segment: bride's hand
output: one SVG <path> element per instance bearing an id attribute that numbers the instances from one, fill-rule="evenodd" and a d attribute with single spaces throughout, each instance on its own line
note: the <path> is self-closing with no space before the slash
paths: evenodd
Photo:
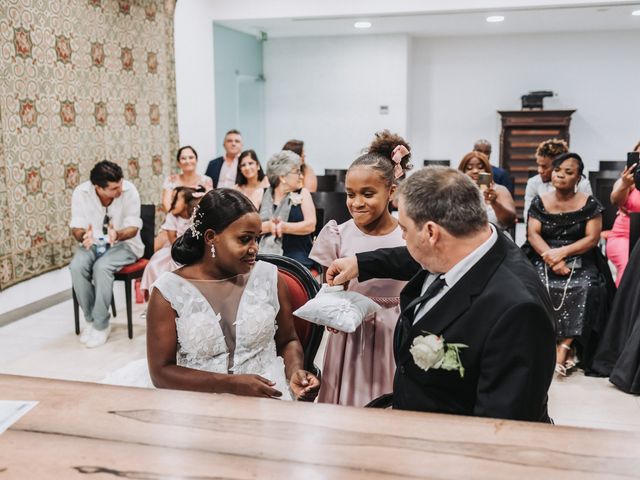
<path id="1" fill-rule="evenodd" d="M 304 370 L 297 370 L 292 376 L 290 380 L 290 387 L 297 400 L 302 401 L 313 401 L 317 396 L 320 386 L 320 381 L 312 374 Z"/>
<path id="2" fill-rule="evenodd" d="M 238 375 L 230 375 L 231 386 L 230 393 L 239 395 L 274 398 L 281 397 L 283 393 L 273 388 L 275 383 L 258 375 L 250 374 L 242 374 Z"/>

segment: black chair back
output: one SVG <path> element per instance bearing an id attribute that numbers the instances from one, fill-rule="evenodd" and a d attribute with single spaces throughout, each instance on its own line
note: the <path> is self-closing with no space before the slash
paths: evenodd
<path id="1" fill-rule="evenodd" d="M 604 212 L 602 214 L 602 230 L 610 230 L 614 223 L 617 211 L 617 207 L 610 202 L 610 195 L 614 185 L 620 175 L 620 172 L 616 170 L 604 170 L 606 171 L 589 172 L 589 178 L 592 188 L 593 194 L 605 208 Z"/>
<path id="2" fill-rule="evenodd" d="M 338 182 L 345 182 L 346 175 L 347 171 L 347 169 L 325 169 L 325 175 L 335 175 L 337 179 Z"/>
<path id="3" fill-rule="evenodd" d="M 435 160 L 423 159 L 423 164 L 425 167 L 430 166 L 443 166 L 450 167 L 450 160 Z"/>
<path id="4" fill-rule="evenodd" d="M 315 206 L 324 210 L 323 226 L 330 220 L 334 220 L 339 224 L 343 223 L 351 218 L 346 205 L 346 192 L 312 192 L 311 195 Z"/>
<path id="5" fill-rule="evenodd" d="M 143 243 L 145 247 L 143 258 L 150 259 L 154 252 L 155 221 L 156 210 L 156 206 L 151 204 L 143 204 L 141 207 L 141 217 L 143 224 L 140 234 Z"/>
<path id="6" fill-rule="evenodd" d="M 622 172 L 626 167 L 626 162 L 624 161 L 601 160 L 599 163 L 599 171 L 609 170 L 613 170 L 618 172 Z"/>
<path id="7" fill-rule="evenodd" d="M 314 233 L 314 240 L 318 236 L 324 225 L 324 209 L 316 206 L 315 210 L 316 212 L 316 225 Z"/>
<path id="8" fill-rule="evenodd" d="M 322 175 L 317 177 L 317 191 L 321 191 L 328 192 L 334 191 L 336 186 L 337 181 L 337 177 L 334 175 Z"/>
<path id="9" fill-rule="evenodd" d="M 630 222 L 629 248 L 629 256 L 640 237 L 640 212 L 629 212 Z"/>

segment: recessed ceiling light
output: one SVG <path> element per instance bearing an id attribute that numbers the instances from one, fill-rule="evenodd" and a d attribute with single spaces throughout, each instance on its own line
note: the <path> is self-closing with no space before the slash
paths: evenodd
<path id="1" fill-rule="evenodd" d="M 486 21 L 490 23 L 495 23 L 504 21 L 505 17 L 503 16 L 490 16 L 486 18 Z"/>
<path id="2" fill-rule="evenodd" d="M 354 27 L 360 29 L 366 29 L 371 27 L 372 26 L 371 22 L 365 21 L 359 21 L 354 23 Z"/>
<path id="3" fill-rule="evenodd" d="M 640 10 L 636 10 L 632 12 L 632 15 L 635 16 L 640 16 Z"/>

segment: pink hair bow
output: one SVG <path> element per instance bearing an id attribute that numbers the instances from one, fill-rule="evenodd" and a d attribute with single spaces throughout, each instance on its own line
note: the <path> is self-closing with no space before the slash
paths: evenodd
<path id="1" fill-rule="evenodd" d="M 404 157 L 410 153 L 408 149 L 403 145 L 399 145 L 394 148 L 392 155 L 392 161 L 395 163 L 394 172 L 395 179 L 401 178 L 404 174 L 404 170 L 401 165 L 401 161 Z"/>

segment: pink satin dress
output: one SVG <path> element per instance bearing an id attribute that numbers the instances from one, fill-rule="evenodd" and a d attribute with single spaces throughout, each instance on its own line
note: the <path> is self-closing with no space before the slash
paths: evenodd
<path id="1" fill-rule="evenodd" d="M 373 279 L 360 283 L 356 280 L 350 281 L 348 289 L 362 294 L 370 298 L 383 307 L 381 311 L 365 319 L 360 327 L 353 333 L 329 334 L 322 372 L 322 384 L 318 398 L 318 402 L 362 407 L 381 395 L 392 392 L 395 369 L 395 362 L 393 354 L 393 334 L 399 315 L 399 295 L 406 282 L 386 279 Z M 400 227 L 386 235 L 373 236 L 362 233 L 352 219 L 338 226 L 333 220 L 325 225 L 315 242 L 309 257 L 326 268 L 335 259 L 381 248 L 405 246 Z"/>
<path id="2" fill-rule="evenodd" d="M 629 258 L 629 248 L 630 220 L 629 215 L 625 212 L 640 212 L 640 192 L 635 188 L 633 188 L 626 201 L 623 208 L 618 211 L 616 219 L 608 237 L 606 247 L 606 253 L 609 260 L 613 263 L 616 268 L 617 272 L 615 280 L 617 286 L 619 286 L 621 280 Z"/>

